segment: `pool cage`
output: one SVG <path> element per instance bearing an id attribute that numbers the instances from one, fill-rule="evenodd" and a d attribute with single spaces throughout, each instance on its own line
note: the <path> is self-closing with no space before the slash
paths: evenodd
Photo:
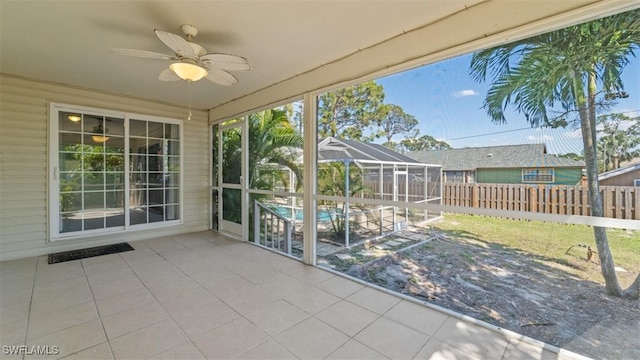
<path id="1" fill-rule="evenodd" d="M 391 205 L 388 201 L 411 203 L 441 204 L 442 184 L 442 165 L 425 164 L 380 145 L 329 137 L 318 142 L 318 195 L 348 198 L 344 201 L 330 200 L 320 198 L 318 202 L 318 239 L 331 241 L 347 247 L 365 240 L 405 229 L 410 224 L 419 226 L 442 217 L 439 211 L 427 210 L 409 206 L 401 207 Z M 358 199 L 385 200 L 379 204 L 371 201 L 363 203 Z"/>
<path id="2" fill-rule="evenodd" d="M 442 217 L 440 212 L 408 206 L 399 207 L 389 203 L 394 201 L 419 204 L 441 204 L 442 184 L 442 170 L 440 165 L 425 164 L 380 145 L 330 137 L 318 141 L 317 192 L 319 196 L 317 214 L 318 240 L 341 247 L 349 247 L 366 240 L 403 230 L 409 225 L 419 226 Z M 276 174 L 270 190 L 283 191 L 282 195 L 268 196 L 260 195 L 260 199 L 252 199 L 253 241 L 259 244 L 297 257 L 301 257 L 302 243 L 302 199 L 291 195 L 296 189 L 296 179 L 288 168 L 272 164 L 265 164 L 263 171 L 271 167 L 270 174 Z"/>

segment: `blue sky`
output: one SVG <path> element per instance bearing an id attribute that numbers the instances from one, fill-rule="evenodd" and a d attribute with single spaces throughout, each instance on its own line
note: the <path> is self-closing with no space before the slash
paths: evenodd
<path id="1" fill-rule="evenodd" d="M 476 83 L 469 76 L 469 66 L 471 55 L 469 54 L 378 79 L 376 82 L 384 86 L 386 103 L 401 105 L 404 111 L 418 118 L 420 133 L 430 135 L 447 142 L 455 148 L 467 147 L 522 144 L 527 143 L 546 143 L 549 153 L 561 154 L 571 152 L 582 153 L 582 141 L 579 128 L 553 129 L 531 129 L 524 116 L 512 111 L 506 112 L 507 124 L 494 124 L 481 107 L 490 83 Z M 640 116 L 640 60 L 634 57 L 623 71 L 623 81 L 629 97 L 621 100 L 610 112 L 625 112 L 627 116 Z M 399 140 L 401 136 L 396 136 L 393 140 Z M 525 128 L 524 130 L 510 131 Z"/>

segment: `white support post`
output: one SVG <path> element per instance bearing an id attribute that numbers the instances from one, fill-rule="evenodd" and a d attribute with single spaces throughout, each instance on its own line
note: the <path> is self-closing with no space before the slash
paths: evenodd
<path id="1" fill-rule="evenodd" d="M 379 186 L 380 200 L 384 200 L 384 165 L 380 164 L 379 182 Z M 383 211 L 383 206 L 380 206 L 379 214 L 380 226 L 380 231 L 379 235 L 382 236 L 383 234 L 384 227 L 383 222 L 383 215 L 384 209 Z"/>
<path id="2" fill-rule="evenodd" d="M 424 169 L 424 196 L 425 204 L 428 204 L 428 166 L 425 166 Z M 424 221 L 427 221 L 428 219 L 428 210 L 425 209 L 424 212 Z"/>
<path id="3" fill-rule="evenodd" d="M 303 263 L 311 265 L 316 265 L 317 220 L 316 214 L 317 204 L 317 104 L 317 98 L 314 94 L 308 93 L 303 98 L 304 143 L 303 166 L 303 172 L 304 176 L 303 183 L 304 192 L 303 201 Z"/>
<path id="4" fill-rule="evenodd" d="M 350 230 L 349 225 L 349 201 L 345 201 L 345 206 L 345 247 L 350 248 L 349 234 Z M 349 159 L 344 161 L 345 167 L 345 192 L 344 196 L 349 199 L 350 193 L 350 178 L 349 173 L 350 169 L 350 163 Z"/>

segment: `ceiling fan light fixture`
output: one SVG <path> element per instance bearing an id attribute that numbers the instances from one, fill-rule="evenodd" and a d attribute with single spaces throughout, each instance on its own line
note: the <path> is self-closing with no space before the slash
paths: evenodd
<path id="1" fill-rule="evenodd" d="M 186 62 L 175 62 L 170 65 L 170 69 L 176 73 L 181 79 L 189 81 L 197 81 L 208 75 L 208 71 L 202 67 L 197 65 Z"/>
<path id="2" fill-rule="evenodd" d="M 104 143 L 109 140 L 109 138 L 108 136 L 98 135 L 93 135 L 92 138 L 93 141 L 97 143 Z"/>
<path id="3" fill-rule="evenodd" d="M 76 114 L 71 114 L 69 115 L 68 116 L 68 120 L 72 121 L 73 122 L 78 122 L 82 119 L 80 115 Z"/>

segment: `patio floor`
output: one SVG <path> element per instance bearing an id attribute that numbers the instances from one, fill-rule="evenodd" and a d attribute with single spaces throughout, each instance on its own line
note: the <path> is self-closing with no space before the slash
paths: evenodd
<path id="1" fill-rule="evenodd" d="M 201 359 L 205 358 L 272 359 L 521 359 L 574 358 L 572 353 L 555 353 L 428 308 L 246 243 L 230 240 L 210 231 L 131 243 L 133 251 L 49 265 L 46 257 L 0 262 L 0 342 L 6 359 L 66 358 L 89 359 Z M 25 345 L 21 352 L 59 352 L 52 356 L 7 355 L 8 345 Z"/>

